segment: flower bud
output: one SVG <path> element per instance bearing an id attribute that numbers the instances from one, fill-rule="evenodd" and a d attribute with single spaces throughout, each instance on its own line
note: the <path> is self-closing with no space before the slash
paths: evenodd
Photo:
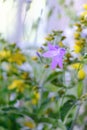
<path id="1" fill-rule="evenodd" d="M 78 72 L 78 78 L 79 80 L 83 80 L 86 76 L 86 74 L 84 70 L 82 69 L 81 68 Z"/>

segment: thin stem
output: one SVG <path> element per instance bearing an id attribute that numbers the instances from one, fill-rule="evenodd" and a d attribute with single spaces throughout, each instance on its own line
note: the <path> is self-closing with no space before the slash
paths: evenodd
<path id="1" fill-rule="evenodd" d="M 41 79 L 42 79 L 39 84 L 39 86 L 41 89 L 40 90 L 40 94 L 41 98 L 38 106 L 40 107 L 41 106 L 41 102 L 43 93 L 43 89 L 44 81 L 46 77 L 46 71 L 44 71 L 42 76 Z"/>

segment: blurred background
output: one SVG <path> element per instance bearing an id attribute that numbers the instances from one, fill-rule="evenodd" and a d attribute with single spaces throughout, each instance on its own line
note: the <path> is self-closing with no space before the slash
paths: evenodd
<path id="1" fill-rule="evenodd" d="M 2 33 L 3 37 L 9 41 L 9 42 L 13 42 L 17 43 L 20 47 L 25 47 L 31 45 L 41 45 L 44 41 L 44 37 L 53 30 L 58 30 L 56 29 L 63 30 L 69 38 L 70 40 L 72 34 L 71 31 L 73 31 L 72 24 L 77 20 L 77 16 L 81 13 L 83 8 L 82 5 L 83 4 L 87 2 L 86 0 L 0 0 L 0 33 Z"/>

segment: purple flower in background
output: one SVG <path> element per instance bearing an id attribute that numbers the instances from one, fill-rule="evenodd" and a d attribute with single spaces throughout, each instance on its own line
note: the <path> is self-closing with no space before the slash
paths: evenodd
<path id="1" fill-rule="evenodd" d="M 51 68 L 54 69 L 55 69 L 57 65 L 62 69 L 63 67 L 63 58 L 66 52 L 65 48 L 61 48 L 56 45 L 54 46 L 49 43 L 48 46 L 49 50 L 47 52 L 43 53 L 43 55 L 41 56 L 48 58 L 52 58 Z"/>

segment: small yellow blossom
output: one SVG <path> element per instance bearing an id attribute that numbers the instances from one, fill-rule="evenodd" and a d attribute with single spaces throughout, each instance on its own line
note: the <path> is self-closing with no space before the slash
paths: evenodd
<path id="1" fill-rule="evenodd" d="M 34 95 L 35 99 L 39 100 L 40 98 L 40 93 L 38 92 L 34 92 Z"/>
<path id="2" fill-rule="evenodd" d="M 80 33 L 82 30 L 81 24 L 77 23 L 74 25 L 78 28 L 75 30 Z"/>
<path id="3" fill-rule="evenodd" d="M 79 32 L 83 31 L 82 30 L 81 26 L 80 28 L 79 26 L 76 30 Z"/>
<path id="4" fill-rule="evenodd" d="M 0 53 L 0 58 L 3 59 L 10 57 L 11 53 L 10 51 L 6 50 L 1 50 Z"/>
<path id="5" fill-rule="evenodd" d="M 87 9 L 87 4 L 84 4 L 83 7 L 86 11 Z"/>
<path id="6" fill-rule="evenodd" d="M 85 73 L 84 69 L 80 69 L 78 72 L 78 79 L 82 80 L 86 77 L 86 73 Z"/>
<path id="7" fill-rule="evenodd" d="M 72 67 L 77 70 L 82 68 L 84 66 L 80 63 L 75 63 L 71 65 L 73 66 Z"/>
<path id="8" fill-rule="evenodd" d="M 39 102 L 35 99 L 31 99 L 33 100 L 31 101 L 33 105 L 35 105 Z"/>
<path id="9" fill-rule="evenodd" d="M 60 40 L 59 45 L 61 47 L 63 47 L 64 46 L 62 42 Z"/>
<path id="10" fill-rule="evenodd" d="M 78 27 L 81 27 L 81 24 L 77 23 L 73 24 Z"/>
<path id="11" fill-rule="evenodd" d="M 9 59 L 9 62 L 13 63 L 14 62 L 19 65 L 23 65 L 21 64 L 26 61 L 26 60 L 25 56 L 21 53 L 17 52 L 19 53 L 12 54 Z"/>
<path id="12" fill-rule="evenodd" d="M 81 40 L 76 40 L 75 43 L 77 45 L 82 45 L 82 44 Z"/>
<path id="13" fill-rule="evenodd" d="M 81 17 L 84 17 L 84 19 L 87 15 L 87 11 L 85 11 L 81 13 Z"/>
<path id="14" fill-rule="evenodd" d="M 81 52 L 81 51 L 83 47 L 76 44 L 74 46 L 74 52 L 77 53 Z"/>
<path id="15" fill-rule="evenodd" d="M 28 127 L 32 129 L 35 128 L 35 123 L 30 121 L 26 121 L 24 124 L 24 126 Z"/>
<path id="16" fill-rule="evenodd" d="M 46 41 L 50 41 L 54 40 L 54 37 L 50 35 L 49 35 L 46 37 L 45 38 Z"/>
<path id="17" fill-rule="evenodd" d="M 10 86 L 8 86 L 9 91 L 10 90 L 17 89 L 18 92 L 23 92 L 24 90 L 24 82 L 21 80 L 14 80 Z"/>
<path id="18" fill-rule="evenodd" d="M 80 38 L 80 39 L 75 41 L 75 44 L 79 46 L 81 45 L 81 47 L 84 47 L 84 45 L 86 42 L 84 38 Z"/>
<path id="19" fill-rule="evenodd" d="M 80 33 L 76 32 L 74 34 L 74 38 L 76 39 L 80 37 Z"/>
<path id="20" fill-rule="evenodd" d="M 24 79 L 27 79 L 29 74 L 27 73 L 29 72 L 25 72 L 20 76 Z"/>
<path id="21" fill-rule="evenodd" d="M 40 93 L 38 92 L 34 92 L 33 98 L 31 102 L 32 102 L 32 104 L 36 105 L 38 102 L 40 98 Z"/>
<path id="22" fill-rule="evenodd" d="M 39 60 L 38 59 L 37 56 L 33 56 L 31 59 L 35 61 Z"/>
<path id="23" fill-rule="evenodd" d="M 6 66 L 7 72 L 16 73 L 18 72 L 18 69 L 10 64 L 9 66 L 9 64 Z"/>

